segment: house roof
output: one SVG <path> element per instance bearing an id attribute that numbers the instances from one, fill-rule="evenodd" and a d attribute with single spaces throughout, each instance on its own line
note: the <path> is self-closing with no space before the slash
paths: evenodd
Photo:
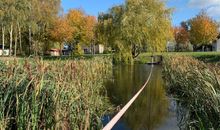
<path id="1" fill-rule="evenodd" d="M 50 51 L 54 51 L 59 52 L 61 50 L 57 49 L 50 49 Z"/>

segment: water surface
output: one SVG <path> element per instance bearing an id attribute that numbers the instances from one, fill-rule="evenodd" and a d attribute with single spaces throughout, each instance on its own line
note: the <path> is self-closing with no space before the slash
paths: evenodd
<path id="1" fill-rule="evenodd" d="M 177 120 L 175 112 L 175 102 L 169 99 L 166 94 L 164 84 L 162 79 L 161 70 L 161 66 L 155 66 L 153 70 L 153 74 L 149 83 L 147 86 L 134 103 L 128 110 L 119 122 L 115 126 L 112 130 L 178 130 L 177 124 Z M 138 64 L 136 65 L 124 65 L 114 66 L 113 71 L 113 79 L 108 81 L 106 85 L 108 95 L 112 103 L 119 109 L 125 105 L 136 93 L 142 86 L 145 82 L 148 77 L 150 72 L 151 66 L 147 65 L 142 65 Z M 103 122 L 104 126 L 113 117 L 108 115 L 103 118 Z"/>

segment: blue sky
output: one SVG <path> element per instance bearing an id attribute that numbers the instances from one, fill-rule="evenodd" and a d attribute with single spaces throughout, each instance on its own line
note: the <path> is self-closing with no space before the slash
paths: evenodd
<path id="1" fill-rule="evenodd" d="M 174 12 L 172 16 L 172 21 L 174 26 L 180 25 L 178 24 L 182 21 L 188 20 L 198 14 L 201 9 L 205 9 L 209 15 L 215 19 L 215 20 L 220 21 L 220 0 L 166 0 L 167 2 L 167 7 L 174 8 Z M 97 16 L 98 14 L 98 12 L 104 12 L 114 5 L 124 3 L 125 0 L 62 0 L 62 6 L 65 12 L 72 8 L 80 8 L 84 10 L 88 15 L 93 15 Z"/>

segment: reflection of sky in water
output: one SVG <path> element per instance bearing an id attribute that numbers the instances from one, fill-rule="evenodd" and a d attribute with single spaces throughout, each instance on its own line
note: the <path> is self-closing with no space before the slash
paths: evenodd
<path id="1" fill-rule="evenodd" d="M 170 102 L 165 92 L 161 75 L 161 66 L 155 66 L 151 79 L 148 85 L 128 110 L 122 118 L 116 125 L 112 130 L 174 130 L 178 129 L 177 126 L 176 116 L 172 106 L 170 106 Z M 114 67 L 113 72 L 114 80 L 107 82 L 106 86 L 109 97 L 112 103 L 116 106 L 120 105 L 124 106 L 140 88 L 144 83 L 148 76 L 150 71 L 150 66 L 146 65 L 139 65 L 129 66 L 122 65 Z M 110 121 L 109 116 L 105 116 L 103 119 L 103 125 L 107 124 L 108 121 Z"/>
<path id="2" fill-rule="evenodd" d="M 132 130 L 130 129 L 126 126 L 125 122 L 124 122 L 121 120 L 120 119 L 118 123 L 117 121 L 117 123 L 113 128 L 112 130 Z M 104 126 L 108 124 L 107 123 L 111 120 L 112 117 L 106 115 L 106 116 L 103 117 L 102 121 Z"/>

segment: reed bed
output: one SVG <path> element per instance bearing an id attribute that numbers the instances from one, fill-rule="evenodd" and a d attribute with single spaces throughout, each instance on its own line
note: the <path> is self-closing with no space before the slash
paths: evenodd
<path id="1" fill-rule="evenodd" d="M 219 64 L 206 64 L 200 61 L 188 56 L 171 56 L 165 58 L 163 69 L 163 76 L 167 84 L 168 88 L 168 92 L 174 95 L 177 100 L 179 110 L 181 117 L 179 117 L 179 124 L 182 129 L 193 130 L 201 129 L 202 130 L 206 130 L 210 129 L 211 130 L 216 129 L 216 130 L 220 129 L 220 73 Z"/>
<path id="2" fill-rule="evenodd" d="M 0 130 L 9 129 L 47 129 L 58 130 L 62 129 L 66 130 L 71 129 L 78 130 L 97 129 L 101 129 L 101 118 L 107 111 L 111 109 L 111 106 L 107 98 L 105 89 L 103 85 L 106 79 L 110 76 L 112 67 L 111 59 L 99 57 L 85 60 L 66 60 L 46 61 L 36 58 L 20 60 L 0 61 Z"/>

